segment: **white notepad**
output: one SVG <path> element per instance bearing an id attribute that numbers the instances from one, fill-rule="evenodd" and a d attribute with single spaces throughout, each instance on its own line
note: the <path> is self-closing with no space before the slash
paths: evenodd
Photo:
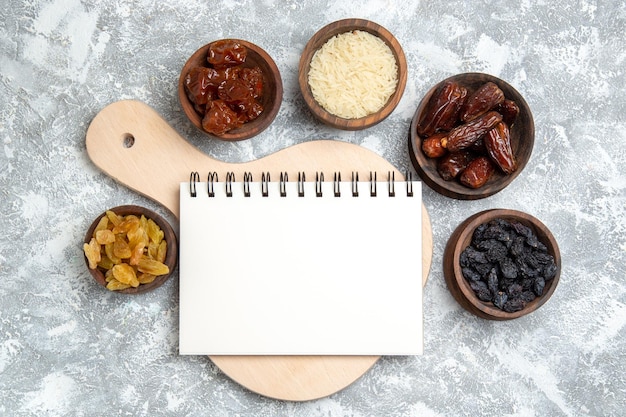
<path id="1" fill-rule="evenodd" d="M 248 181 L 243 182 L 221 181 L 180 183 L 180 354 L 201 355 L 420 355 L 423 349 L 421 202 L 421 182 L 396 181 L 390 184 L 396 196 L 389 196 L 390 182 L 288 181 Z M 209 185 L 215 195 L 209 196 Z"/>

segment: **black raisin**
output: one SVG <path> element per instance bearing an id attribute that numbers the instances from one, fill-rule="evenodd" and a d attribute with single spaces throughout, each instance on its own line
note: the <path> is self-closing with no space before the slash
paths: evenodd
<path id="1" fill-rule="evenodd" d="M 518 257 L 522 255 L 526 252 L 525 243 L 525 238 L 518 236 L 514 238 L 512 243 L 510 247 L 510 252 L 514 257 Z"/>
<path id="2" fill-rule="evenodd" d="M 491 294 L 486 284 L 482 281 L 471 281 L 470 286 L 478 298 L 482 301 L 488 302 L 491 301 Z"/>
<path id="3" fill-rule="evenodd" d="M 479 273 L 481 277 L 486 278 L 488 273 L 493 269 L 494 265 L 490 263 L 479 263 L 481 264 L 476 264 L 474 265 L 474 269 Z"/>
<path id="4" fill-rule="evenodd" d="M 507 257 L 499 262 L 500 270 L 502 274 L 503 278 L 509 279 L 513 279 L 517 278 L 519 268 L 511 258 Z"/>
<path id="5" fill-rule="evenodd" d="M 462 268 L 462 273 L 464 277 L 467 281 L 480 281 L 481 279 L 481 275 L 472 268 L 470 267 L 466 267 Z"/>
<path id="6" fill-rule="evenodd" d="M 554 278 L 556 276 L 557 268 L 556 264 L 553 261 L 552 263 L 545 266 L 542 274 L 544 279 L 546 280 L 550 280 Z"/>
<path id="7" fill-rule="evenodd" d="M 545 281 L 543 277 L 537 277 L 535 281 L 534 282 L 533 289 L 534 293 L 538 296 L 542 296 L 545 286 Z"/>
<path id="8" fill-rule="evenodd" d="M 513 227 L 518 231 L 518 233 L 526 239 L 526 244 L 531 247 L 533 248 L 537 248 L 539 242 L 536 236 L 530 228 L 521 224 L 522 223 L 515 223 L 517 224 Z"/>
<path id="9" fill-rule="evenodd" d="M 482 242 L 477 248 L 480 250 L 485 252 L 486 259 L 490 262 L 498 262 L 505 258 L 508 254 L 508 250 L 506 246 L 502 243 L 497 240 L 493 239 L 489 239 Z"/>
<path id="10" fill-rule="evenodd" d="M 485 230 L 487 229 L 488 225 L 484 223 L 475 228 L 472 237 L 472 245 L 476 246 L 478 243 L 484 239 L 483 235 Z"/>
<path id="11" fill-rule="evenodd" d="M 520 297 L 525 303 L 528 303 L 534 300 L 536 297 L 535 293 L 531 291 L 523 291 Z"/>
<path id="12" fill-rule="evenodd" d="M 522 310 L 525 306 L 525 302 L 521 299 L 520 298 L 516 298 L 514 299 L 510 299 L 504 304 L 502 309 L 507 312 L 511 313 Z"/>
<path id="13" fill-rule="evenodd" d="M 534 285 L 535 279 L 529 278 L 524 278 L 519 281 L 520 285 L 522 285 L 523 290 L 528 290 L 532 289 Z"/>
<path id="14" fill-rule="evenodd" d="M 538 263 L 542 265 L 547 265 L 551 263 L 554 263 L 554 260 L 553 256 L 547 253 L 543 252 L 535 252 L 535 257 Z"/>
<path id="15" fill-rule="evenodd" d="M 508 297 L 506 293 L 501 291 L 497 293 L 496 293 L 493 299 L 493 305 L 502 310 L 508 299 Z"/>
<path id="16" fill-rule="evenodd" d="M 468 262 L 473 265 L 475 263 L 487 263 L 488 261 L 484 253 L 478 250 L 471 246 L 468 246 L 464 251 L 466 254 Z"/>
<path id="17" fill-rule="evenodd" d="M 538 276 L 541 271 L 537 269 L 533 268 L 524 262 L 522 261 L 518 261 L 517 263 L 522 277 L 527 278 L 534 278 Z"/>
<path id="18" fill-rule="evenodd" d="M 498 292 L 499 288 L 499 283 L 497 270 L 494 268 L 492 268 L 487 277 L 487 286 L 491 293 L 491 294 L 495 294 Z"/>
<path id="19" fill-rule="evenodd" d="M 519 297 L 522 293 L 523 291 L 523 287 L 519 284 L 516 283 L 511 285 L 507 288 L 507 292 L 510 297 L 515 298 Z"/>
<path id="20" fill-rule="evenodd" d="M 485 230 L 483 235 L 485 239 L 494 239 L 504 243 L 511 242 L 511 236 L 509 232 L 499 224 L 497 225 L 493 225 L 489 227 Z"/>

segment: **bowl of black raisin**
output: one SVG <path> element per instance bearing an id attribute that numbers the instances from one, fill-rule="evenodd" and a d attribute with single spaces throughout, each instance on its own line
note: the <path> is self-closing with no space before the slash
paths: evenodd
<path id="1" fill-rule="evenodd" d="M 524 212 L 507 209 L 491 209 L 472 215 L 457 227 L 448 241 L 443 255 L 443 267 L 444 277 L 451 294 L 462 307 L 480 317 L 493 320 L 508 320 L 518 318 L 535 311 L 547 302 L 554 292 L 559 280 L 561 268 L 561 255 L 556 240 L 548 228 L 538 219 Z"/>

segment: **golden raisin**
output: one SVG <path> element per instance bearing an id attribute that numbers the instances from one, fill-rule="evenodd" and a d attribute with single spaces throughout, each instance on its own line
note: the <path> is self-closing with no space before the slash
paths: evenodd
<path id="1" fill-rule="evenodd" d="M 118 235 L 113 245 L 113 254 L 117 257 L 124 259 L 130 258 L 132 253 L 127 241 L 119 235 Z"/>
<path id="2" fill-rule="evenodd" d="M 140 284 L 147 284 L 153 282 L 156 278 L 156 276 L 151 274 L 145 273 L 139 273 L 137 276 L 138 280 Z"/>
<path id="3" fill-rule="evenodd" d="M 112 273 L 114 278 L 123 284 L 127 284 L 133 287 L 139 287 L 139 282 L 136 276 L 135 270 L 129 265 L 122 263 L 124 264 L 115 265 L 112 269 Z"/>
<path id="4" fill-rule="evenodd" d="M 104 230 L 100 230 L 96 231 L 95 236 L 97 242 L 101 245 L 106 245 L 106 244 L 115 242 L 115 235 L 111 230 L 105 229 Z"/>
<path id="5" fill-rule="evenodd" d="M 164 237 L 164 233 L 159 227 L 153 220 L 149 219 L 147 222 L 147 228 L 146 230 L 150 240 L 155 243 L 159 244 Z"/>
<path id="6" fill-rule="evenodd" d="M 137 267 L 139 271 L 155 275 L 163 275 L 169 273 L 169 269 L 168 266 L 156 260 L 151 259 L 144 257 L 139 260 Z"/>
<path id="7" fill-rule="evenodd" d="M 112 211 L 109 210 L 105 213 L 110 222 L 115 226 L 116 226 L 122 222 L 122 220 L 117 214 Z"/>
<path id="8" fill-rule="evenodd" d="M 83 246 L 84 253 L 88 260 L 89 268 L 92 269 L 96 269 L 98 263 L 101 259 L 100 246 L 97 242 L 95 238 L 92 238 L 89 243 L 85 243 Z"/>
<path id="9" fill-rule="evenodd" d="M 160 228 L 157 223 L 143 215 L 139 217 L 134 215 L 121 216 L 109 210 L 99 221 L 95 228 L 91 241 L 83 245 L 83 249 L 91 269 L 99 268 L 104 274 L 107 289 L 117 291 L 153 282 L 157 276 L 169 273 L 169 268 L 164 263 L 167 251 L 167 243 L 164 237 L 164 233 Z"/>
<path id="10" fill-rule="evenodd" d="M 129 260 L 129 264 L 132 265 L 137 265 L 139 261 L 144 254 L 145 244 L 143 241 L 139 241 L 131 250 L 131 255 Z"/>
<path id="11" fill-rule="evenodd" d="M 165 261 L 166 256 L 167 252 L 167 243 L 164 239 L 159 245 L 157 251 L 156 257 L 154 259 L 160 262 L 164 263 Z"/>
<path id="12" fill-rule="evenodd" d="M 112 291 L 117 291 L 126 289 L 131 287 L 132 286 L 128 284 L 124 284 L 115 279 L 109 281 L 106 287 L 108 289 Z"/>

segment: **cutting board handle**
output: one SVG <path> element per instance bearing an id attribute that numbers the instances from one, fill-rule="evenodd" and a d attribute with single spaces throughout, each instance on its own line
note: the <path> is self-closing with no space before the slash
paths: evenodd
<path id="1" fill-rule="evenodd" d="M 188 178 L 191 171 L 203 168 L 214 170 L 227 169 L 226 164 L 204 154 L 184 139 L 153 109 L 144 103 L 133 100 L 125 100 L 110 104 L 98 113 L 91 123 L 86 134 L 86 146 L 88 155 L 95 165 L 116 180 L 133 190 L 162 204 L 178 216 L 178 196 L 177 191 L 180 182 Z"/>

